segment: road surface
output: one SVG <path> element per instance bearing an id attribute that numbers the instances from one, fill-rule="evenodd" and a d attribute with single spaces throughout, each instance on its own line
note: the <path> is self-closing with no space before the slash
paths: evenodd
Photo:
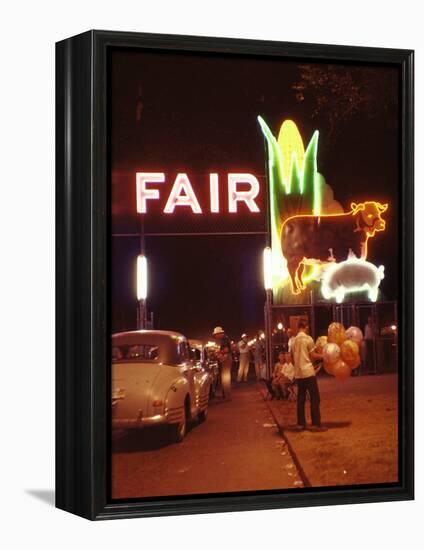
<path id="1" fill-rule="evenodd" d="M 285 444 L 254 382 L 233 386 L 233 401 L 223 402 L 219 396 L 211 400 L 208 418 L 204 424 L 194 424 L 183 442 L 171 444 L 167 442 L 166 435 L 162 429 L 138 432 L 114 432 L 112 442 L 112 498 L 119 499 L 204 493 L 213 493 L 249 491 L 302 487 L 302 483 Z"/>

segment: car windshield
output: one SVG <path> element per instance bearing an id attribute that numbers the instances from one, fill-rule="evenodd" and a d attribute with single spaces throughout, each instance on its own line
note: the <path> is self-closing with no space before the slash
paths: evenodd
<path id="1" fill-rule="evenodd" d="M 112 361 L 134 360 L 153 361 L 158 359 L 159 349 L 157 345 L 143 344 L 139 344 L 135 345 L 130 345 L 112 346 Z"/>

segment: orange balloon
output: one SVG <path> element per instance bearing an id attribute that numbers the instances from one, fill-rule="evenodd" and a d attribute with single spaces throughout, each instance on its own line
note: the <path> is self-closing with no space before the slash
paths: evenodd
<path id="1" fill-rule="evenodd" d="M 326 372 L 331 375 L 334 376 L 334 368 L 337 363 L 328 363 L 324 362 L 323 365 Z"/>
<path id="2" fill-rule="evenodd" d="M 340 347 L 340 351 L 341 359 L 353 369 L 359 366 L 360 362 L 359 347 L 357 343 L 353 340 L 347 339 L 342 343 Z"/>
<path id="3" fill-rule="evenodd" d="M 351 369 L 348 364 L 346 364 L 343 360 L 339 360 L 333 367 L 333 371 L 334 375 L 338 380 L 343 381 L 350 377 L 351 373 Z"/>
<path id="4" fill-rule="evenodd" d="M 327 344 L 327 340 L 328 340 L 327 336 L 319 336 L 316 341 L 316 352 L 322 355 L 324 346 Z"/>
<path id="5" fill-rule="evenodd" d="M 331 343 L 335 343 L 340 346 L 345 341 L 346 337 L 345 330 L 342 324 L 340 323 L 334 322 L 329 325 L 328 332 L 328 342 Z"/>

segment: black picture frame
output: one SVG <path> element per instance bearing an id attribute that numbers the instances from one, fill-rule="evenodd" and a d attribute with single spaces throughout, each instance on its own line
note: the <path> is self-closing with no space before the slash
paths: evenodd
<path id="1" fill-rule="evenodd" d="M 414 494 L 414 426 L 413 337 L 414 295 L 413 176 L 414 157 L 413 88 L 413 52 L 409 50 L 290 43 L 219 38 L 97 31 L 89 31 L 56 44 L 56 507 L 92 520 L 114 518 L 219 512 L 401 500 L 412 499 Z M 115 503 L 108 499 L 109 416 L 108 339 L 109 335 L 108 306 L 108 171 L 107 68 L 108 50 L 113 47 L 145 49 L 152 51 L 184 51 L 300 59 L 393 64 L 401 69 L 401 122 L 400 259 L 401 267 L 399 323 L 402 328 L 399 363 L 399 483 L 380 486 L 358 486 L 354 488 L 302 489 L 290 494 L 277 491 L 244 495 L 212 495 L 153 499 Z"/>

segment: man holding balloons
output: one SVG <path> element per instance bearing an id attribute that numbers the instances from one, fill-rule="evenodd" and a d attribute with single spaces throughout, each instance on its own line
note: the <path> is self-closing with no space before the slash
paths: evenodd
<path id="1" fill-rule="evenodd" d="M 295 428 L 299 431 L 306 429 L 305 409 L 306 395 L 308 392 L 310 400 L 312 425 L 310 430 L 315 432 L 326 431 L 326 428 L 321 426 L 320 405 L 320 397 L 319 390 L 316 378 L 316 373 L 312 361 L 317 360 L 323 360 L 323 355 L 317 350 L 313 339 L 307 333 L 308 326 L 305 320 L 300 320 L 298 324 L 298 332 L 292 343 L 291 350 L 294 362 L 295 372 L 295 376 L 298 388 L 297 407 L 297 424 Z"/>

